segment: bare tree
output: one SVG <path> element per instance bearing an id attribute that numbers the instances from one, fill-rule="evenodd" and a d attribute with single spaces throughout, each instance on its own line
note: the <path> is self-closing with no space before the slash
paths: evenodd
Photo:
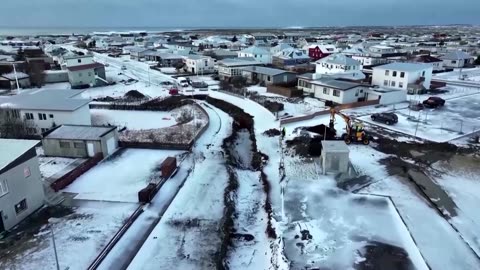
<path id="1" fill-rule="evenodd" d="M 28 66 L 30 78 L 32 85 L 39 87 L 43 86 L 45 83 L 45 63 L 42 61 L 31 61 Z"/>
<path id="2" fill-rule="evenodd" d="M 190 109 L 184 108 L 183 108 L 180 113 L 180 114 L 177 119 L 177 122 L 181 124 L 187 123 L 193 120 L 194 117 L 192 111 Z"/>
<path id="3" fill-rule="evenodd" d="M 0 109 L 0 138 L 26 138 L 31 134 L 28 132 L 34 128 L 33 124 L 25 120 L 21 119 L 18 111 L 11 109 Z"/>

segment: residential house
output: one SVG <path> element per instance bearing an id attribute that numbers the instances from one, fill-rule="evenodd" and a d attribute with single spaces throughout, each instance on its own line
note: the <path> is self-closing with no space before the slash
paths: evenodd
<path id="1" fill-rule="evenodd" d="M 285 32 L 283 35 L 285 38 L 295 42 L 300 39 L 306 39 L 310 37 L 311 35 L 311 33 L 307 32 Z"/>
<path id="2" fill-rule="evenodd" d="M 166 53 L 154 51 L 150 51 L 146 53 L 145 54 L 145 59 L 148 61 L 154 61 L 158 62 L 158 66 L 161 67 L 176 67 L 179 63 L 183 63 L 183 57 L 180 55 L 170 53 Z"/>
<path id="3" fill-rule="evenodd" d="M 217 60 L 221 60 L 231 58 L 236 58 L 238 57 L 238 53 L 237 52 L 223 49 L 217 49 L 213 50 L 207 50 L 202 53 L 206 56 L 209 56 Z"/>
<path id="4" fill-rule="evenodd" d="M 473 57 L 467 53 L 463 52 L 464 51 L 456 50 L 458 51 L 451 52 L 439 58 L 443 60 L 443 65 L 448 68 L 462 68 L 469 65 L 473 64 L 474 60 L 474 57 Z"/>
<path id="5" fill-rule="evenodd" d="M 313 96 L 316 98 L 327 101 L 331 101 L 335 104 L 345 104 L 363 101 L 365 100 L 365 95 L 368 88 L 366 85 L 359 83 L 349 81 L 345 81 L 340 79 L 332 79 L 326 78 L 324 79 L 315 80 L 312 82 Z"/>
<path id="6" fill-rule="evenodd" d="M 238 57 L 241 58 L 245 57 L 249 58 L 253 58 L 258 61 L 265 64 L 271 64 L 272 62 L 272 56 L 271 52 L 266 49 L 260 47 L 254 46 L 250 47 L 238 52 Z"/>
<path id="7" fill-rule="evenodd" d="M 308 69 L 311 61 L 310 57 L 300 50 L 292 48 L 290 48 L 279 52 L 272 57 L 272 62 L 273 66 L 280 68 L 288 69 L 292 69 L 303 68 Z"/>
<path id="8" fill-rule="evenodd" d="M 58 125 L 66 124 L 79 125 L 91 125 L 91 119 L 89 107 L 90 99 L 81 98 L 82 91 L 74 90 L 52 90 L 42 89 L 40 90 L 26 90 L 16 95 L 8 96 L 0 96 L 0 125 L 7 119 L 12 118 L 25 122 L 27 126 L 27 132 L 32 135 L 38 135 Z"/>
<path id="9" fill-rule="evenodd" d="M 405 90 L 412 94 L 420 93 L 427 89 L 430 89 L 433 69 L 432 65 L 420 63 L 406 63 L 396 62 L 385 65 L 379 66 L 373 68 L 372 85 L 380 86 L 380 87 Z"/>
<path id="10" fill-rule="evenodd" d="M 242 57 L 244 58 L 237 58 L 225 59 L 218 62 L 218 74 L 221 80 L 227 80 L 233 77 L 238 76 L 242 76 L 243 68 L 251 66 L 263 66 L 265 63 L 260 62 L 253 58 Z"/>
<path id="11" fill-rule="evenodd" d="M 257 66 L 250 66 L 242 69 L 242 75 L 247 78 L 247 82 L 252 83 L 261 83 L 265 85 L 278 84 L 287 83 L 291 83 L 296 81 L 296 73 L 290 72 L 284 70 L 272 68 Z"/>
<path id="12" fill-rule="evenodd" d="M 194 74 L 205 74 L 214 73 L 215 69 L 214 68 L 215 60 L 212 58 L 207 56 L 199 55 L 189 55 L 185 57 L 185 61 L 186 67 L 188 71 Z"/>
<path id="13" fill-rule="evenodd" d="M 73 158 L 87 158 L 92 157 L 99 153 L 106 157 L 114 153 L 118 147 L 118 136 L 117 127 L 109 127 L 82 125 L 61 125 L 45 133 L 41 143 L 46 156 L 55 156 Z"/>
<path id="14" fill-rule="evenodd" d="M 412 62 L 428 64 L 432 65 L 433 69 L 433 72 L 437 72 L 445 70 L 444 69 L 443 62 L 444 61 L 440 59 L 432 56 L 430 55 L 417 55 L 412 61 Z"/>
<path id="15" fill-rule="evenodd" d="M 321 74 L 342 74 L 347 75 L 353 80 L 361 80 L 365 79 L 365 75 L 362 72 L 362 65 L 357 61 L 353 59 L 342 54 L 332 54 L 315 62 L 316 68 L 316 73 Z"/>
<path id="16" fill-rule="evenodd" d="M 17 87 L 17 80 L 18 82 L 18 87 L 21 88 L 28 88 L 31 86 L 30 77 L 28 74 L 21 72 L 13 72 L 9 73 L 0 75 L 0 89 L 9 89 L 9 90 L 18 88 Z"/>
<path id="17" fill-rule="evenodd" d="M 308 54 L 309 57 L 316 61 L 332 54 L 338 53 L 339 52 L 338 48 L 334 45 L 326 44 L 311 44 L 303 47 L 303 51 Z"/>
<path id="18" fill-rule="evenodd" d="M 92 86 L 103 85 L 107 83 L 106 78 L 105 67 L 104 65 L 93 60 L 93 56 L 89 55 L 80 56 L 76 55 L 74 56 L 69 56 L 64 58 L 64 62 L 63 66 L 65 66 L 68 72 L 68 76 L 72 89 L 77 88 L 90 87 Z"/>
<path id="19" fill-rule="evenodd" d="M 369 48 L 370 52 L 374 53 L 383 54 L 391 54 L 396 52 L 394 47 L 387 46 L 383 45 L 374 45 L 370 47 Z"/>
<path id="20" fill-rule="evenodd" d="M 38 159 L 36 152 L 35 147 L 39 142 L 30 140 L 0 139 L 0 233 L 11 229 L 16 225 L 38 209 L 43 206 L 45 197 Z"/>
<path id="21" fill-rule="evenodd" d="M 139 61 L 144 59 L 145 58 L 145 54 L 150 51 L 154 51 L 153 50 L 145 47 L 133 46 L 129 47 L 125 47 L 124 46 L 123 51 L 128 53 L 129 54 L 131 59 Z"/>
<path id="22" fill-rule="evenodd" d="M 270 51 L 272 55 L 274 55 L 281 52 L 282 51 L 289 49 L 293 49 L 294 48 L 290 45 L 285 43 L 281 43 L 276 46 L 271 48 Z"/>
<path id="23" fill-rule="evenodd" d="M 254 37 L 255 40 L 261 40 L 268 41 L 277 39 L 277 36 L 275 34 L 271 33 L 265 33 L 257 32 L 259 33 L 254 33 L 250 34 Z"/>

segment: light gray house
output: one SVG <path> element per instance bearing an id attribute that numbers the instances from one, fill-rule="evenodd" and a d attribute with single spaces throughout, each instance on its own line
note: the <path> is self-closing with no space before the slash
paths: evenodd
<path id="1" fill-rule="evenodd" d="M 12 228 L 36 210 L 43 206 L 44 202 L 44 191 L 35 147 L 39 141 L 27 140 L 0 139 L 0 233 Z"/>
<path id="2" fill-rule="evenodd" d="M 21 88 L 28 88 L 31 86 L 30 77 L 29 75 L 22 72 L 17 72 L 15 73 L 11 72 L 13 73 L 4 74 L 0 75 L 0 88 L 12 89 L 16 89 L 17 87 L 17 80 L 18 82 L 18 87 Z"/>
<path id="3" fill-rule="evenodd" d="M 279 69 L 265 67 L 249 66 L 242 69 L 242 75 L 246 77 L 249 83 L 263 83 L 266 85 L 276 84 L 289 83 L 296 81 L 296 74 L 294 73 Z"/>
<path id="4" fill-rule="evenodd" d="M 462 68 L 469 65 L 473 64 L 474 61 L 474 57 L 473 57 L 467 53 L 466 53 L 462 51 L 458 50 L 449 53 L 440 58 L 443 60 L 443 65 L 448 68 Z"/>
<path id="5" fill-rule="evenodd" d="M 105 158 L 106 157 L 114 152 L 118 147 L 118 135 L 116 127 L 91 126 L 81 125 L 62 125 L 44 134 L 42 141 L 45 156 L 54 156 L 76 158 L 85 158 L 92 157 L 101 152 Z"/>

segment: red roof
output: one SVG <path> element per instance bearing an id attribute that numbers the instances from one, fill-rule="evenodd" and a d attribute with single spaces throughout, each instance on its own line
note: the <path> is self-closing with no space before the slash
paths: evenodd
<path id="1" fill-rule="evenodd" d="M 70 71 L 76 71 L 92 69 L 103 67 L 103 65 L 99 63 L 92 63 L 90 64 L 80 65 L 66 68 Z"/>

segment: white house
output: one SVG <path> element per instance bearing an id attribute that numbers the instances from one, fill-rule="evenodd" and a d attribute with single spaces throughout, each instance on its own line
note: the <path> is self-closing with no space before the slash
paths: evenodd
<path id="1" fill-rule="evenodd" d="M 463 52 L 463 51 L 458 50 L 447 54 L 440 58 L 443 60 L 443 64 L 445 67 L 452 68 L 461 68 L 473 63 L 474 59 L 474 57 L 473 57 L 467 53 Z"/>
<path id="2" fill-rule="evenodd" d="M 352 47 L 354 48 L 347 49 L 341 52 L 343 54 L 359 62 L 364 66 L 372 66 L 384 64 L 388 63 L 390 61 L 386 58 L 382 58 L 381 54 L 376 54 L 372 53 L 368 50 L 363 48 L 364 47 Z"/>
<path id="3" fill-rule="evenodd" d="M 189 55 L 184 57 L 185 58 L 185 62 L 188 72 L 190 72 L 194 74 L 203 74 L 214 73 L 214 69 L 215 61 L 213 58 L 207 56 L 199 55 Z"/>
<path id="4" fill-rule="evenodd" d="M 278 53 L 287 49 L 293 49 L 293 47 L 288 44 L 284 43 L 281 43 L 276 46 L 271 48 L 270 51 L 272 54 L 273 55 L 277 54 Z"/>
<path id="5" fill-rule="evenodd" d="M 316 73 L 321 74 L 337 74 L 342 73 L 351 75 L 351 79 L 356 80 L 361 80 L 365 79 L 365 75 L 361 72 L 362 66 L 359 62 L 353 59 L 342 54 L 332 54 L 315 62 L 316 68 Z"/>
<path id="6" fill-rule="evenodd" d="M 265 64 L 271 64 L 272 62 L 272 56 L 271 52 L 266 49 L 260 47 L 254 46 L 250 47 L 238 52 L 238 56 L 239 58 L 246 57 L 253 58 L 258 61 Z"/>
<path id="7" fill-rule="evenodd" d="M 393 47 L 382 45 L 374 45 L 369 48 L 369 49 L 372 53 L 387 54 L 395 53 L 395 48 Z"/>
<path id="8" fill-rule="evenodd" d="M 263 66 L 264 64 L 258 61 L 253 58 L 228 58 L 218 62 L 218 74 L 221 79 L 226 79 L 237 76 L 242 76 L 244 67 L 257 66 Z"/>
<path id="9" fill-rule="evenodd" d="M 364 101 L 367 88 L 367 86 L 363 84 L 335 79 L 322 79 L 318 80 L 312 81 L 313 94 L 316 98 L 327 101 L 331 101 L 337 104 L 346 104 L 355 102 Z"/>
<path id="10" fill-rule="evenodd" d="M 17 95 L 9 96 L 0 96 L 0 124 L 7 118 L 13 118 L 26 121 L 27 127 L 27 132 L 33 135 L 37 135 L 47 131 L 53 127 L 64 124 L 79 125 L 91 125 L 91 118 L 89 108 L 90 99 L 81 98 L 82 91 L 74 90 L 50 90 L 42 89 L 40 90 L 26 90 Z"/>
<path id="11" fill-rule="evenodd" d="M 396 62 L 385 65 L 379 66 L 373 68 L 372 85 L 380 86 L 385 88 L 402 89 L 415 93 L 418 86 L 428 89 L 430 88 L 433 68 L 430 64 L 416 63 L 404 63 Z"/>
<path id="12" fill-rule="evenodd" d="M 89 55 L 85 55 L 83 56 L 71 56 L 63 58 L 65 62 L 64 64 L 68 72 L 68 76 L 70 84 L 74 88 L 82 86 L 96 86 L 99 82 L 106 83 L 106 79 L 105 68 L 103 64 L 98 63 L 93 60 L 93 56 Z"/>
<path id="13" fill-rule="evenodd" d="M 413 59 L 413 62 L 419 63 L 423 63 L 432 65 L 433 69 L 433 71 L 443 71 L 444 69 L 443 61 L 441 59 L 434 57 L 430 55 L 419 55 Z"/>

